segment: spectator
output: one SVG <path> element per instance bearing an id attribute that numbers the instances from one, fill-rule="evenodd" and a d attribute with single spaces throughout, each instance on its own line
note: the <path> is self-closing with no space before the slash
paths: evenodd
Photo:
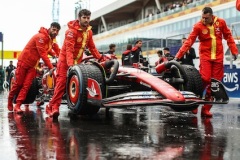
<path id="1" fill-rule="evenodd" d="M 188 4 L 192 3 L 192 0 L 187 0 L 187 4 Z"/>
<path id="2" fill-rule="evenodd" d="M 185 64 L 194 66 L 193 59 L 197 58 L 196 57 L 195 50 L 192 46 L 190 49 L 185 52 L 183 57 L 180 59 L 181 63 L 181 64 Z M 184 44 L 186 40 L 186 38 L 182 38 L 182 44 Z"/>

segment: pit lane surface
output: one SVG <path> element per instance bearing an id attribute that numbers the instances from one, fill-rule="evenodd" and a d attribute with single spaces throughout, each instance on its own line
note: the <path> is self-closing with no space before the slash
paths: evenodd
<path id="1" fill-rule="evenodd" d="M 30 105 L 29 110 L 23 106 L 21 107 L 25 111 L 23 115 L 18 115 L 7 111 L 7 92 L 0 94 L 0 160 L 6 160 L 29 159 L 37 159 L 41 160 L 46 159 L 99 159 L 103 160 L 108 159 L 159 159 L 163 160 L 176 159 L 185 159 L 189 160 L 198 159 L 210 159 L 239 160 L 240 154 L 240 109 L 239 100 L 231 100 L 228 105 L 216 105 L 212 108 L 213 118 L 201 118 L 198 113 L 197 117 L 189 112 L 174 112 L 169 107 L 159 106 L 133 107 L 125 109 L 110 109 L 109 115 L 105 113 L 105 109 L 101 109 L 97 115 L 93 116 L 89 116 L 69 117 L 69 111 L 65 105 L 61 105 L 60 111 L 60 115 L 56 123 L 46 116 L 44 109 L 37 108 L 35 104 Z"/>

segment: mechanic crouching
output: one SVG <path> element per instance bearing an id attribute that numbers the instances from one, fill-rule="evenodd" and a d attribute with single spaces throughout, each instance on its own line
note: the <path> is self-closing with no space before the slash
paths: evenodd
<path id="1" fill-rule="evenodd" d="M 49 29 L 42 27 L 40 28 L 39 33 L 35 34 L 29 41 L 23 50 L 18 58 L 17 66 L 15 74 L 16 78 L 10 91 L 8 97 L 8 109 L 9 111 L 13 111 L 13 102 L 14 96 L 17 96 L 16 102 L 16 106 L 14 108 L 14 112 L 18 113 L 22 113 L 23 112 L 20 107 L 24 101 L 31 86 L 33 80 L 36 76 L 36 66 L 37 66 L 40 59 L 41 57 L 45 63 L 48 67 L 49 69 L 53 69 L 53 66 L 50 61 L 48 57 L 48 52 L 52 49 L 51 47 L 53 43 L 53 41 L 56 37 L 57 36 L 60 29 L 60 24 L 53 22 L 51 24 Z"/>
<path id="2" fill-rule="evenodd" d="M 89 25 L 91 13 L 88 9 L 83 9 L 79 11 L 78 16 L 78 20 L 75 20 L 68 22 L 68 28 L 66 32 L 65 33 L 65 37 L 64 41 L 59 57 L 57 66 L 56 85 L 54 90 L 54 94 L 48 105 L 46 107 L 46 112 L 49 116 L 55 118 L 53 119 L 58 118 L 59 114 L 59 108 L 61 104 L 62 98 L 65 92 L 66 87 L 67 75 L 67 71 L 76 64 L 77 64 L 81 63 L 82 59 L 83 53 L 86 47 L 90 50 L 91 54 L 97 59 L 104 61 L 105 60 L 104 56 L 99 53 L 95 46 L 94 42 L 93 42 L 91 26 Z"/>

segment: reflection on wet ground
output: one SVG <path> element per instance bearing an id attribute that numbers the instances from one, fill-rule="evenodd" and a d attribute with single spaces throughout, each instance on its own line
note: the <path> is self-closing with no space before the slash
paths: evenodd
<path id="1" fill-rule="evenodd" d="M 125 109 L 111 109 L 108 115 L 103 108 L 97 115 L 89 116 L 70 117 L 66 105 L 61 106 L 61 114 L 58 121 L 54 121 L 46 116 L 44 109 L 38 108 L 33 104 L 28 108 L 22 107 L 26 110 L 23 115 L 18 115 L 7 111 L 6 95 L 1 95 L 0 120 L 0 159 L 6 160 L 23 159 L 38 159 L 42 160 L 47 159 L 86 159 L 90 160 L 95 159 L 155 159 L 163 160 L 176 159 L 187 159 L 191 160 L 198 159 L 221 159 L 238 160 L 240 156 L 240 115 L 240 106 L 236 100 L 232 100 L 228 105 L 214 105 L 212 112 L 214 113 L 213 118 L 202 118 L 198 115 L 196 116 L 188 112 L 173 112 L 170 108 L 161 106 L 132 107 Z"/>

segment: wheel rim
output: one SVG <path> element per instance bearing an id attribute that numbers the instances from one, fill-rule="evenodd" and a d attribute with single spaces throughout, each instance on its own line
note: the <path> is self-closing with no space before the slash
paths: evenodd
<path id="1" fill-rule="evenodd" d="M 76 75 L 75 75 L 71 77 L 69 85 L 69 97 L 72 103 L 75 104 L 77 103 L 79 96 L 79 86 L 80 88 L 79 83 L 79 81 Z"/>

